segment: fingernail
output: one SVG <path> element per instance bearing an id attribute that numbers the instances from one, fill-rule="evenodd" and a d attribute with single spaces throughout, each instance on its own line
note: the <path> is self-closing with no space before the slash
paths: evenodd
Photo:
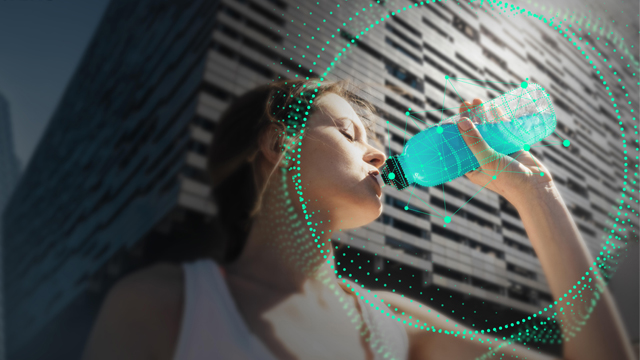
<path id="1" fill-rule="evenodd" d="M 469 130 L 472 128 L 472 124 L 470 120 L 466 118 L 463 119 L 463 120 L 459 122 L 460 128 L 463 130 Z"/>

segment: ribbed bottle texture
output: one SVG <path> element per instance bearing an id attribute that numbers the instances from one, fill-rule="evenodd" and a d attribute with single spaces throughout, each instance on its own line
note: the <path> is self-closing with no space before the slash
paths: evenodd
<path id="1" fill-rule="evenodd" d="M 402 154 L 390 157 L 381 170 L 382 179 L 388 185 L 392 185 L 399 189 L 403 189 L 413 183 L 425 186 L 436 186 L 459 177 L 479 167 L 479 162 L 466 144 L 457 126 L 457 122 L 464 117 L 471 119 L 488 145 L 499 153 L 507 155 L 523 149 L 525 145 L 535 144 L 553 133 L 556 127 L 556 116 L 548 93 L 537 84 L 524 82 L 521 86 L 483 104 L 485 108 L 457 114 L 420 132 L 407 141 Z M 498 108 L 502 109 L 503 115 L 499 114 Z"/>

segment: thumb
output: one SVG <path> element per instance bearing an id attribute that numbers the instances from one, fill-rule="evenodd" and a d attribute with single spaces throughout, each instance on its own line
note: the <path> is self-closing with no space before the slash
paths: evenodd
<path id="1" fill-rule="evenodd" d="M 499 158 L 498 153 L 491 148 L 482 137 L 479 131 L 472 122 L 467 118 L 461 118 L 457 125 L 463 139 L 481 166 L 485 165 Z"/>

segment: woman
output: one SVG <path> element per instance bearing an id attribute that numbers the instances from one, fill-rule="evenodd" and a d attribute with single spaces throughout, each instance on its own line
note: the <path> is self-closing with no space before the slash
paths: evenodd
<path id="1" fill-rule="evenodd" d="M 353 281 L 336 278 L 332 259 L 335 246 L 329 239 L 332 232 L 360 227 L 376 219 L 382 211 L 381 190 L 374 177 L 386 159 L 384 154 L 368 142 L 371 124 L 366 120 L 368 105 L 348 91 L 343 82 L 316 87 L 317 81 L 282 81 L 258 88 L 237 99 L 221 117 L 209 159 L 215 197 L 220 210 L 220 222 L 225 231 L 226 257 L 173 265 L 159 264 L 133 274 L 120 281 L 107 296 L 85 350 L 84 359 L 178 359 L 471 359 L 491 355 L 535 359 L 552 358 L 516 344 L 490 349 L 489 344 L 423 330 L 409 324 L 417 319 L 433 327 L 471 333 L 470 329 L 447 318 L 428 306 L 394 293 L 383 291 L 366 292 Z M 470 121 L 461 121 L 458 128 L 482 167 L 465 175 L 473 182 L 503 196 L 517 208 L 546 275 L 554 298 L 560 298 L 594 264 L 546 168 L 528 152 L 520 151 L 514 156 L 496 156 Z M 604 286 L 596 308 L 587 308 L 577 301 L 574 314 L 591 311 L 586 326 L 580 317 L 558 315 L 565 336 L 564 359 L 632 359 L 632 351 L 609 293 Z M 407 323 L 395 321 L 371 309 L 373 302 L 390 311 Z M 482 109 L 482 100 L 462 103 L 460 111 Z M 582 328 L 574 338 L 569 335 L 578 325 Z"/>

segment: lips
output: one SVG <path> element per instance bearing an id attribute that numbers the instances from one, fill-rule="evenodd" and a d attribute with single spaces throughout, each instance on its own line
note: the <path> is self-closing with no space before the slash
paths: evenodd
<path id="1" fill-rule="evenodd" d="M 378 182 L 378 181 L 375 176 L 375 174 L 376 173 L 372 172 L 368 174 L 368 177 L 375 183 L 376 191 L 378 197 L 381 197 L 382 193 L 382 191 L 381 187 Z"/>

